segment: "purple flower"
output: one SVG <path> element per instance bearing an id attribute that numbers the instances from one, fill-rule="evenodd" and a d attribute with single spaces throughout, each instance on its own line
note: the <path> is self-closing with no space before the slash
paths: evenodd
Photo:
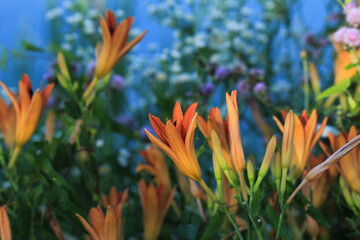
<path id="1" fill-rule="evenodd" d="M 359 9 L 355 7 L 355 8 L 350 9 L 346 14 L 346 21 L 350 24 L 355 25 L 360 24 L 360 9 Z"/>
<path id="2" fill-rule="evenodd" d="M 328 40 L 324 37 L 323 37 L 319 39 L 319 45 L 322 46 L 326 46 L 328 44 Z"/>
<path id="3" fill-rule="evenodd" d="M 241 94 L 244 95 L 248 95 L 250 91 L 250 84 L 245 80 L 241 80 L 243 81 L 239 81 L 236 86 L 236 90 Z"/>
<path id="4" fill-rule="evenodd" d="M 207 96 L 211 95 L 215 89 L 215 87 L 213 83 L 206 83 L 202 85 L 201 85 L 200 89 L 201 93 Z"/>
<path id="5" fill-rule="evenodd" d="M 193 96 L 193 92 L 190 90 L 186 92 L 185 95 L 185 96 L 189 98 Z"/>
<path id="6" fill-rule="evenodd" d="M 236 64 L 233 68 L 233 70 L 232 70 L 234 74 L 239 75 L 243 75 L 245 72 L 246 71 L 246 67 L 242 64 Z"/>
<path id="7" fill-rule="evenodd" d="M 54 71 L 51 70 L 49 71 L 44 74 L 43 75 L 43 79 L 47 82 L 49 82 L 53 79 L 54 75 Z"/>
<path id="8" fill-rule="evenodd" d="M 336 31 L 333 35 L 333 37 L 334 41 L 335 41 L 339 43 L 343 43 L 344 42 L 344 38 L 345 34 L 348 29 L 347 27 L 342 27 Z"/>
<path id="9" fill-rule="evenodd" d="M 229 74 L 229 70 L 227 68 L 223 66 L 219 66 L 216 70 L 215 75 L 218 79 L 223 80 L 225 80 L 227 78 Z"/>
<path id="10" fill-rule="evenodd" d="M 86 74 L 89 75 L 94 75 L 96 68 L 96 62 L 94 61 L 92 61 L 88 63 L 86 69 Z"/>
<path id="11" fill-rule="evenodd" d="M 352 47 L 356 47 L 360 45 L 360 31 L 358 29 L 354 28 L 349 28 L 345 33 L 343 41 L 347 44 Z"/>
<path id="12" fill-rule="evenodd" d="M 258 94 L 262 94 L 266 93 L 267 89 L 267 87 L 265 83 L 263 82 L 260 82 L 256 83 L 256 84 L 253 89 L 254 92 Z"/>
<path id="13" fill-rule="evenodd" d="M 124 79 L 121 75 L 115 74 L 113 76 L 110 84 L 112 88 L 116 90 L 120 90 L 124 88 L 125 84 L 125 80 Z"/>
<path id="14" fill-rule="evenodd" d="M 249 73 L 249 77 L 255 80 L 259 80 L 263 78 L 264 74 L 264 71 L 260 69 L 252 68 L 251 70 L 250 68 L 248 75 Z"/>
<path id="15" fill-rule="evenodd" d="M 124 114 L 121 114 L 116 117 L 116 122 L 122 125 L 123 125 L 128 128 L 134 130 L 132 129 L 136 129 L 136 125 L 137 125 L 135 121 L 132 116 Z"/>

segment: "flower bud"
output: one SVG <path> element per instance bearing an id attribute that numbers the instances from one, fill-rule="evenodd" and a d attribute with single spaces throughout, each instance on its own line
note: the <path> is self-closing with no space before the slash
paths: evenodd
<path id="1" fill-rule="evenodd" d="M 293 151 L 294 132 L 295 126 L 295 122 L 294 115 L 292 110 L 290 110 L 286 117 L 283 134 L 282 148 L 281 159 L 281 168 L 285 169 L 289 168 L 292 157 Z"/>
<path id="2" fill-rule="evenodd" d="M 253 185 L 253 183 L 255 179 L 255 172 L 253 160 L 254 160 L 252 155 L 247 163 L 247 169 L 248 179 L 250 183 L 250 185 Z"/>

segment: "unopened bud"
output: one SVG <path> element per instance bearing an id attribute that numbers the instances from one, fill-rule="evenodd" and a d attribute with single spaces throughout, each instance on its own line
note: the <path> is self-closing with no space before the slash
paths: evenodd
<path id="1" fill-rule="evenodd" d="M 248 179 L 251 185 L 252 185 L 255 179 L 255 172 L 253 160 L 253 156 L 252 155 L 247 163 L 247 169 Z"/>
<path id="2" fill-rule="evenodd" d="M 223 171 L 228 170 L 228 166 L 222 152 L 221 144 L 219 138 L 216 133 L 215 130 L 211 130 L 211 139 L 213 154 L 217 161 L 219 165 L 219 166 Z"/>
<path id="3" fill-rule="evenodd" d="M 292 157 L 293 151 L 294 130 L 295 128 L 295 120 L 294 115 L 292 110 L 291 109 L 287 115 L 284 126 L 283 139 L 282 143 L 281 164 L 281 168 L 286 169 L 288 169 L 290 165 Z"/>
<path id="4" fill-rule="evenodd" d="M 270 140 L 267 146 L 266 152 L 258 174 L 263 178 L 265 177 L 268 171 L 270 164 L 270 163 L 273 158 L 275 152 L 276 144 L 276 136 L 274 135 Z"/>
<path id="5" fill-rule="evenodd" d="M 222 176 L 220 167 L 215 155 L 214 153 L 213 156 L 213 163 L 214 173 L 216 181 L 221 181 Z"/>

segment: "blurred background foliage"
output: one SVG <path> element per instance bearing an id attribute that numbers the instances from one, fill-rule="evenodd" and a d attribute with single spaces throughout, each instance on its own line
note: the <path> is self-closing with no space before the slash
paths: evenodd
<path id="1" fill-rule="evenodd" d="M 126 235 L 141 239 L 141 209 L 136 184 L 142 174 L 135 174 L 135 168 L 142 159 L 138 153 L 149 143 L 143 131 L 149 127 L 148 112 L 152 113 L 162 119 L 171 118 L 172 108 L 177 100 L 185 106 L 193 102 L 199 102 L 198 113 L 206 118 L 210 107 L 218 107 L 225 116 L 225 93 L 236 88 L 240 94 L 239 103 L 243 145 L 247 156 L 251 154 L 259 161 L 265 150 L 266 139 L 277 129 L 272 119 L 272 115 L 279 115 L 281 109 L 294 109 L 299 113 L 304 109 L 303 70 L 300 52 L 306 49 L 307 59 L 317 65 L 322 91 L 333 84 L 333 49 L 329 36 L 342 23 L 340 6 L 334 1 L 253 0 L 249 1 L 229 0 L 142 0 L 126 1 L 104 0 L 44 1 L 16 0 L 0 2 L 0 27 L 1 31 L 0 80 L 16 89 L 16 85 L 23 73 L 28 73 L 36 87 L 57 81 L 57 71 L 56 56 L 59 51 L 63 52 L 71 70 L 72 77 L 84 85 L 90 81 L 95 69 L 95 44 L 102 39 L 97 18 L 100 14 L 104 16 L 106 8 L 112 9 L 119 21 L 130 15 L 135 17 L 134 26 L 130 33 L 130 39 L 149 28 L 148 34 L 131 52 L 116 65 L 109 84 L 94 101 L 88 131 L 81 131 L 72 143 L 72 135 L 76 130 L 82 113 L 61 87 L 57 87 L 48 104 L 56 116 L 56 129 L 52 143 L 43 141 L 46 130 L 44 124 L 40 124 L 31 144 L 27 144 L 26 157 L 19 159 L 17 180 L 22 183 L 22 191 L 14 193 L 19 205 L 18 212 L 9 214 L 24 222 L 16 224 L 22 227 L 13 232 L 21 239 L 36 239 L 28 236 L 42 236 L 37 239 L 54 239 L 45 222 L 50 212 L 54 212 L 69 238 L 78 238 L 84 231 L 74 214 L 77 212 L 86 217 L 88 210 L 96 205 L 100 192 L 108 193 L 112 185 L 122 190 L 128 187 L 130 191 L 130 203 L 124 215 Z M 163 239 L 178 238 L 195 239 L 204 230 L 199 215 L 186 211 L 182 224 L 174 234 L 171 230 L 177 220 L 170 216 L 165 223 L 162 234 Z M 199 160 L 205 175 L 212 176 L 211 156 L 205 140 L 198 133 L 196 145 L 206 150 Z M 0 199 L 8 202 L 9 183 L 3 174 L 1 181 Z M 322 106 L 312 94 L 309 110 L 316 108 L 321 110 Z M 319 111 L 319 119 L 323 119 L 325 112 Z M 330 125 L 336 125 L 336 119 L 330 119 Z M 327 109 L 328 113 L 336 111 L 335 107 Z M 175 173 L 171 170 L 171 178 L 175 181 Z"/>

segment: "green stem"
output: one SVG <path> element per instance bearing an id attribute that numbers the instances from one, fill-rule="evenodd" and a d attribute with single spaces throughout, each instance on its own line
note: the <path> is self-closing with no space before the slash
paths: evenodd
<path id="1" fill-rule="evenodd" d="M 281 229 L 282 224 L 285 213 L 286 207 L 287 209 L 287 204 L 285 204 L 281 211 L 281 213 L 279 219 L 278 225 L 277 228 L 275 240 L 276 238 L 276 240 L 279 239 L 280 235 Z M 281 205 L 283 205 L 282 203 Z"/>
<path id="2" fill-rule="evenodd" d="M 216 197 L 212 191 L 206 184 L 202 178 L 201 181 L 199 183 L 205 191 L 208 194 L 212 201 L 216 203 L 217 201 L 218 203 L 218 201 Z"/>
<path id="3" fill-rule="evenodd" d="M 234 217 L 230 215 L 226 207 L 227 206 L 224 206 L 223 202 L 221 205 L 221 209 L 223 210 L 230 221 L 235 229 L 236 232 L 239 238 L 239 239 L 244 240 L 244 239 L 239 229 L 239 228 L 236 223 L 234 218 L 232 218 Z"/>
<path id="4" fill-rule="evenodd" d="M 95 75 L 94 77 L 90 84 L 85 90 L 84 94 L 83 95 L 83 99 L 87 100 L 87 98 L 89 98 L 99 80 Z"/>
<path id="5" fill-rule="evenodd" d="M 8 168 L 11 169 L 15 163 L 18 155 L 20 153 L 21 147 L 21 146 L 16 145 L 16 146 L 13 153 L 12 154 L 10 161 L 8 165 Z"/>

